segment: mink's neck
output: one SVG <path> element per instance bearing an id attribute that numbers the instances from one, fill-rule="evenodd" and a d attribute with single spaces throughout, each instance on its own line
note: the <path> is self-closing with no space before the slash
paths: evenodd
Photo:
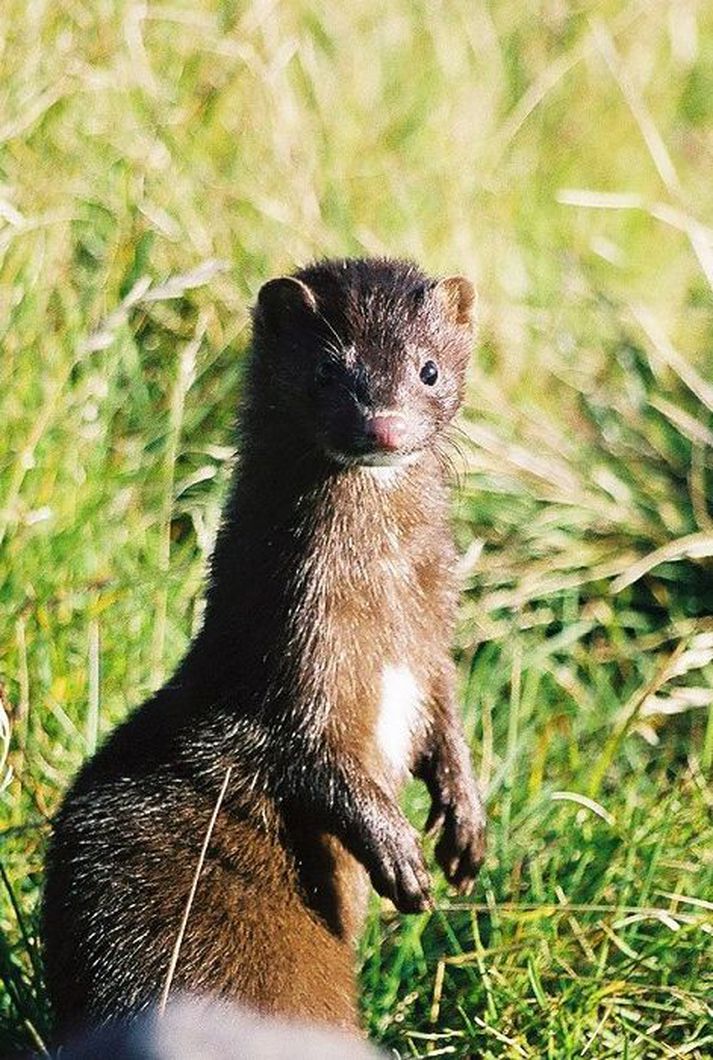
<path id="1" fill-rule="evenodd" d="M 177 677 L 203 689 L 209 699 L 240 687 L 246 696 L 257 694 L 278 669 L 283 677 L 291 665 L 299 668 L 299 637 L 295 638 L 295 615 L 303 626 L 313 619 L 308 601 L 318 599 L 330 606 L 341 593 L 380 599 L 396 549 L 405 561 L 407 550 L 423 546 L 445 520 L 445 492 L 441 470 L 435 454 L 425 453 L 417 463 L 385 475 L 360 468 L 338 469 L 308 450 L 298 451 L 274 438 L 274 445 L 245 446 L 213 555 L 204 624 Z M 310 649 L 319 652 L 318 628 Z"/>

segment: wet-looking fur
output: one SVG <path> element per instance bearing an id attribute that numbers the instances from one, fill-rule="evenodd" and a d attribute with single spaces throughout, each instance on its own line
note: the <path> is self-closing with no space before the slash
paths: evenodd
<path id="1" fill-rule="evenodd" d="M 172 679 L 115 731 L 77 776 L 56 819 L 48 858 L 43 925 L 48 986 L 61 1033 L 75 1025 L 136 1012 L 157 999 L 162 987 L 209 819 L 228 766 L 232 767 L 230 783 L 213 832 L 176 970 L 175 989 L 237 998 L 265 1012 L 355 1026 L 356 1014 L 353 944 L 363 922 L 368 881 L 406 913 L 428 907 L 430 883 L 417 835 L 398 806 L 398 792 L 410 773 L 426 781 L 433 801 L 430 824 L 441 832 L 436 857 L 455 887 L 469 888 L 482 858 L 484 817 L 456 707 L 450 645 L 456 600 L 443 455 L 445 432 L 460 404 L 471 345 L 472 286 L 460 276 L 434 282 L 411 264 L 387 260 L 322 262 L 263 286 L 254 311 L 254 340 L 239 423 L 239 461 L 212 562 L 204 624 Z"/>

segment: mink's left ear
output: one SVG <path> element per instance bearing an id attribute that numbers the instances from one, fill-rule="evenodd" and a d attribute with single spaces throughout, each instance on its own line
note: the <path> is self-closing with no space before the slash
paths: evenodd
<path id="1" fill-rule="evenodd" d="M 472 328 L 474 324 L 474 313 L 476 302 L 476 294 L 473 284 L 463 276 L 451 276 L 438 281 L 432 290 L 444 314 L 450 323 L 466 327 Z"/>
<path id="2" fill-rule="evenodd" d="M 278 331 L 298 314 L 313 313 L 317 307 L 315 295 L 306 283 L 294 276 L 284 276 L 268 281 L 261 287 L 253 314 L 255 322 Z"/>

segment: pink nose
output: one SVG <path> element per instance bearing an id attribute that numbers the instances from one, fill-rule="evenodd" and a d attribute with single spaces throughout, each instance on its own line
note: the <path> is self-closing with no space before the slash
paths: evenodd
<path id="1" fill-rule="evenodd" d="M 407 423 L 403 416 L 396 414 L 375 415 L 366 421 L 364 428 L 365 437 L 378 449 L 390 451 L 398 450 L 404 442 L 407 432 Z"/>

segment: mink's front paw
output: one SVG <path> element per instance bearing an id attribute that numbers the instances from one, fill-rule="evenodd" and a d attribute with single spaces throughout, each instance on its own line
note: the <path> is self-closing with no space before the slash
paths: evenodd
<path id="1" fill-rule="evenodd" d="M 473 793 L 470 797 L 466 795 L 442 808 L 442 833 L 435 850 L 436 858 L 450 883 L 462 894 L 470 894 L 485 853 L 485 813 L 478 795 Z"/>
<path id="2" fill-rule="evenodd" d="M 401 815 L 390 822 L 390 826 L 372 839 L 364 860 L 370 875 L 372 884 L 379 894 L 390 899 L 401 912 L 416 913 L 431 908 L 431 881 L 425 865 L 418 834 Z"/>

